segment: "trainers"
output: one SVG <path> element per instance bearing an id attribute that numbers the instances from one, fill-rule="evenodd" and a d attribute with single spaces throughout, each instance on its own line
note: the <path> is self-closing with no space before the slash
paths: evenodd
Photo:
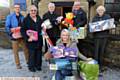
<path id="1" fill-rule="evenodd" d="M 36 72 L 36 69 L 34 68 L 29 68 L 28 67 L 29 71 L 34 72 Z"/>
<path id="2" fill-rule="evenodd" d="M 99 74 L 99 77 L 102 77 L 103 75 L 103 73 L 101 71 Z"/>
<path id="3" fill-rule="evenodd" d="M 99 75 L 100 77 L 103 76 L 103 72 L 104 71 L 100 70 Z"/>
<path id="4" fill-rule="evenodd" d="M 18 64 L 17 69 L 21 69 L 23 68 L 19 65 Z"/>

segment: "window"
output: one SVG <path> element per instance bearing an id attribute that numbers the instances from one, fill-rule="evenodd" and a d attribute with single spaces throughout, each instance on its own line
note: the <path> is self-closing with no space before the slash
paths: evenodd
<path id="1" fill-rule="evenodd" d="M 26 4 L 26 0 L 14 0 L 14 5 L 16 3 L 20 3 L 20 7 L 22 11 L 26 11 L 26 6 L 27 8 Z"/>
<path id="2" fill-rule="evenodd" d="M 105 0 L 106 13 L 110 14 L 111 16 L 112 17 L 116 19 L 114 20 L 118 23 L 120 23 L 120 0 Z"/>

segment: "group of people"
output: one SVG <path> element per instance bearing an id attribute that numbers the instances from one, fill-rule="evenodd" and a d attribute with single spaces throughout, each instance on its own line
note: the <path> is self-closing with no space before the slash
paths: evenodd
<path id="1" fill-rule="evenodd" d="M 49 29 L 46 29 L 46 31 L 54 46 L 65 43 L 69 45 L 74 44 L 72 47 L 74 47 L 78 49 L 78 54 L 81 47 L 82 42 L 79 38 L 78 43 L 70 41 L 70 34 L 68 30 L 66 29 L 60 30 L 59 25 L 59 21 L 57 21 L 57 19 L 59 16 L 59 15 L 55 13 L 55 4 L 53 3 L 49 3 L 48 6 L 48 12 L 45 13 L 42 19 L 37 13 L 38 8 L 34 5 L 31 5 L 28 9 L 28 13 L 26 17 L 23 16 L 20 12 L 20 4 L 14 4 L 14 13 L 11 14 L 7 16 L 5 27 L 6 25 L 6 30 L 11 39 L 12 43 L 12 45 L 15 61 L 17 69 L 21 69 L 22 68 L 20 64 L 19 56 L 18 52 L 19 48 L 19 44 L 21 44 L 23 47 L 24 52 L 25 56 L 26 62 L 28 65 L 28 69 L 33 72 L 38 71 L 36 70 L 40 71 L 41 70 L 42 62 L 42 54 L 43 38 L 42 31 L 43 27 L 41 26 L 44 20 L 49 19 L 53 27 Z M 106 31 L 97 32 L 93 33 L 94 38 L 95 42 L 95 52 L 93 53 L 94 57 L 93 58 L 98 61 L 98 62 L 100 66 L 100 71 L 102 68 L 103 63 L 103 58 L 109 35 L 109 30 L 104 30 Z M 87 19 L 86 12 L 81 8 L 80 3 L 79 1 L 75 1 L 73 7 L 71 11 L 75 16 L 74 20 L 74 24 L 73 26 L 77 28 L 81 27 L 85 27 L 85 26 L 87 23 Z M 96 15 L 93 19 L 92 22 L 100 21 L 103 20 L 110 19 L 110 16 L 105 14 L 105 7 L 103 6 L 99 6 L 96 10 L 97 14 Z M 35 41 L 28 36 L 26 32 L 28 30 L 33 30 L 37 32 L 38 36 L 38 40 Z M 18 38 L 17 39 L 12 36 L 13 33 L 12 32 L 13 29 L 17 28 L 18 27 L 22 28 L 20 30 L 22 37 Z M 85 56 L 81 54 L 78 56 L 84 60 L 90 60 L 90 59 L 85 57 Z M 60 37 L 60 41 L 61 40 L 59 44 L 55 44 Z M 58 70 L 57 75 L 61 76 L 59 71 Z M 46 47 L 46 52 L 49 53 L 48 49 Z M 56 80 L 59 80 L 59 77 L 57 77 Z"/>

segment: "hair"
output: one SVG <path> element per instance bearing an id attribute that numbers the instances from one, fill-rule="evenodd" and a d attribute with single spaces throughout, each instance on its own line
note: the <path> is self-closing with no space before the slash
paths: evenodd
<path id="1" fill-rule="evenodd" d="M 34 5 L 32 5 L 28 7 L 28 13 L 30 13 L 31 8 L 33 8 L 37 10 L 37 7 Z"/>
<path id="2" fill-rule="evenodd" d="M 80 1 L 75 1 L 73 5 L 80 5 Z"/>
<path id="3" fill-rule="evenodd" d="M 70 33 L 68 29 L 64 29 L 61 31 L 61 35 L 63 32 L 69 33 L 67 34 L 70 35 Z"/>
<path id="4" fill-rule="evenodd" d="M 106 10 L 104 6 L 102 5 L 101 5 L 97 7 L 96 12 L 98 13 L 99 10 L 103 10 L 105 13 Z"/>
<path id="5" fill-rule="evenodd" d="M 15 5 L 19 5 L 20 7 L 20 3 L 14 3 L 14 7 Z"/>
<path id="6" fill-rule="evenodd" d="M 50 2 L 48 5 L 48 7 L 53 6 L 55 7 L 55 4 Z"/>

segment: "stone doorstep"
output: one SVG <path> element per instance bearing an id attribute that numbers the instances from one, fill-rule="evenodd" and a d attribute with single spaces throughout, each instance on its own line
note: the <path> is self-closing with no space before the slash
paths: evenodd
<path id="1" fill-rule="evenodd" d="M 40 80 L 40 77 L 0 77 L 0 80 Z"/>

